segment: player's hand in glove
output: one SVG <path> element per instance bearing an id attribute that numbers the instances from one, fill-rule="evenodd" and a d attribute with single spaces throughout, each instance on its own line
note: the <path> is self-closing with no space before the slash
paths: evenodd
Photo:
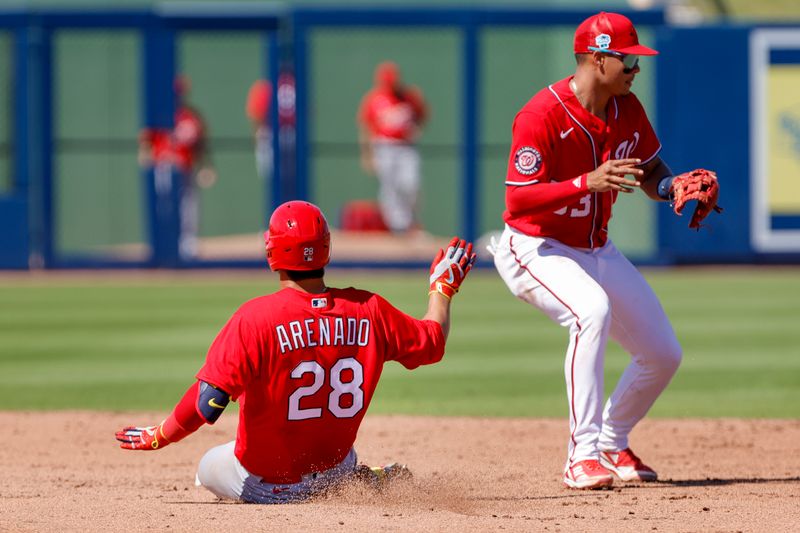
<path id="1" fill-rule="evenodd" d="M 670 196 L 673 200 L 673 211 L 680 216 L 688 201 L 693 200 L 698 201 L 688 227 L 699 230 L 701 221 L 707 217 L 711 211 L 721 212 L 722 208 L 717 205 L 719 193 L 719 186 L 715 172 L 702 169 L 697 169 L 674 177 L 670 189 Z"/>
<path id="2" fill-rule="evenodd" d="M 476 259 L 476 254 L 472 252 L 473 247 L 472 243 L 467 243 L 457 237 L 453 237 L 448 245 L 447 251 L 440 249 L 433 261 L 430 270 L 430 290 L 429 294 L 438 293 L 449 299 L 458 291 L 461 284 L 471 269 Z"/>
<path id="3" fill-rule="evenodd" d="M 130 426 L 126 427 L 121 430 L 116 432 L 116 439 L 121 442 L 120 447 L 124 449 L 135 450 L 156 450 L 168 445 L 170 441 L 164 436 L 162 428 L 163 423 L 156 426 L 138 427 Z"/>

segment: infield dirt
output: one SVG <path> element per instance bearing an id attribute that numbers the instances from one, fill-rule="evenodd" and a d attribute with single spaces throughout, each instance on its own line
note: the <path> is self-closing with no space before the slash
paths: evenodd
<path id="1" fill-rule="evenodd" d="M 566 419 L 504 419 L 367 416 L 355 445 L 361 460 L 374 465 L 398 460 L 408 463 L 415 475 L 411 481 L 398 483 L 380 495 L 359 484 L 307 503 L 276 506 L 248 505 L 221 501 L 193 483 L 196 464 L 206 449 L 233 439 L 237 417 L 225 416 L 214 427 L 205 427 L 184 441 L 157 452 L 133 452 L 117 449 L 113 431 L 127 424 L 154 423 L 166 413 L 30 412 L 22 413 L 0 412 L 4 441 L 0 451 L 0 531 L 469 531 L 798 531 L 800 520 L 800 421 L 769 420 L 644 420 L 632 435 L 632 447 L 661 474 L 661 481 L 649 484 L 617 483 L 611 491 L 572 491 L 560 483 L 568 431 Z"/>

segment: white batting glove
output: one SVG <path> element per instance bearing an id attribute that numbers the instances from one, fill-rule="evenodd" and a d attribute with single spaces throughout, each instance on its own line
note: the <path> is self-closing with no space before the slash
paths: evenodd
<path id="1" fill-rule="evenodd" d="M 476 254 L 472 252 L 473 245 L 462 240 L 457 237 L 453 237 L 448 245 L 447 250 L 440 250 L 430 266 L 430 289 L 429 294 L 436 292 L 450 299 L 458 291 L 461 284 L 471 269 L 476 259 Z"/>

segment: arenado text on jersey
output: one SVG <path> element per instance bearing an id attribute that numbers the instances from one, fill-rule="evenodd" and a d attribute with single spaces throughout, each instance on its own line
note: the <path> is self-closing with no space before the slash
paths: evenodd
<path id="1" fill-rule="evenodd" d="M 291 321 L 286 324 L 277 324 L 275 329 L 280 349 L 282 354 L 299 349 L 326 346 L 364 346 L 368 344 L 371 325 L 370 320 L 366 318 L 357 319 L 350 317 L 318 317 Z"/>

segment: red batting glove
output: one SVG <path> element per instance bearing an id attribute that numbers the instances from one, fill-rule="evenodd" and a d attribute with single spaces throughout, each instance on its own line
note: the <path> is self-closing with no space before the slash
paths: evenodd
<path id="1" fill-rule="evenodd" d="M 462 240 L 457 237 L 453 237 L 450 242 L 446 251 L 441 249 L 433 260 L 430 270 L 430 289 L 429 294 L 438 293 L 444 296 L 449 300 L 458 291 L 461 284 L 471 269 L 476 259 L 476 254 L 472 252 L 473 245 Z"/>
<path id="2" fill-rule="evenodd" d="M 121 443 L 120 447 L 124 449 L 149 451 L 162 448 L 171 442 L 164 436 L 163 423 L 156 426 L 140 427 L 128 426 L 116 432 L 116 439 Z"/>

